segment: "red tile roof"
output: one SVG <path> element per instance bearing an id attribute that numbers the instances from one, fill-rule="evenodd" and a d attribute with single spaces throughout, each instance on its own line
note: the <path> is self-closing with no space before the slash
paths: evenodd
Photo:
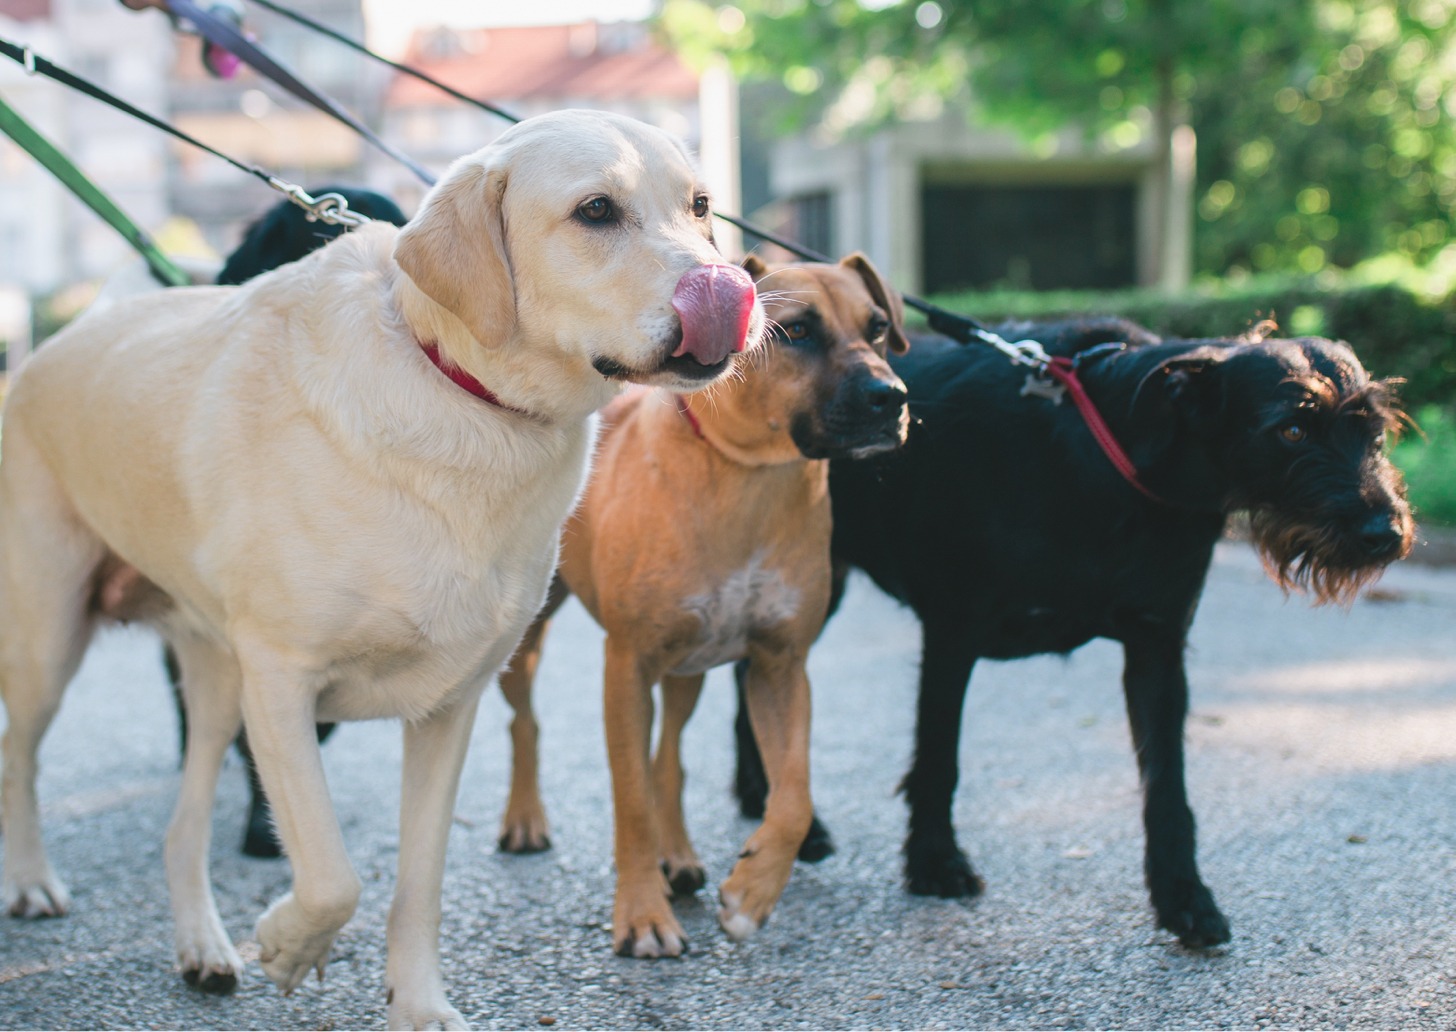
<path id="1" fill-rule="evenodd" d="M 435 29 L 415 33 L 403 62 L 469 95 L 492 101 L 576 99 L 602 101 L 649 98 L 694 99 L 698 93 L 698 76 L 675 55 L 654 41 L 645 26 L 635 23 L 602 24 L 592 22 L 579 24 L 463 30 Z M 397 76 L 387 93 L 386 106 L 395 108 L 443 103 L 446 95 L 425 83 L 404 75 Z"/>
<path id="2" fill-rule="evenodd" d="M 25 21 L 45 19 L 49 18 L 51 13 L 51 0 L 4 0 L 4 4 L 0 6 L 0 14 L 16 21 Z"/>

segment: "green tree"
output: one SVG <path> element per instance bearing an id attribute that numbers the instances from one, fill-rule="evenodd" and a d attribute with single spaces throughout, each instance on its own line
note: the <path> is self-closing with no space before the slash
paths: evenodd
<path id="1" fill-rule="evenodd" d="M 1456 39 L 1449 0 L 981 0 L 973 4 L 916 0 L 882 5 L 863 0 L 738 0 L 717 7 L 698 0 L 666 0 L 661 23 L 688 53 L 723 53 L 746 81 L 774 80 L 799 102 L 785 105 L 778 129 L 818 127 L 829 134 L 854 133 L 897 118 L 925 118 L 949 103 L 975 119 L 1014 127 L 1034 142 L 1072 122 L 1113 149 L 1152 136 L 1166 184 L 1175 129 L 1186 122 L 1199 139 L 1199 268 L 1313 271 L 1327 263 L 1348 264 L 1392 246 L 1422 260 L 1442 247 L 1456 195 L 1456 154 L 1450 126 L 1456 111 Z"/>
<path id="2" fill-rule="evenodd" d="M 1235 61 L 1242 89 L 1227 77 L 1202 81 L 1191 99 L 1200 136 L 1198 265 L 1213 271 L 1235 268 L 1313 272 L 1329 265 L 1347 267 L 1374 255 L 1393 251 L 1417 263 L 1429 262 L 1445 249 L 1452 258 L 1450 222 L 1456 203 L 1456 37 L 1451 0 L 1367 0 L 1318 3 L 1315 45 L 1246 32 L 1237 42 Z"/>

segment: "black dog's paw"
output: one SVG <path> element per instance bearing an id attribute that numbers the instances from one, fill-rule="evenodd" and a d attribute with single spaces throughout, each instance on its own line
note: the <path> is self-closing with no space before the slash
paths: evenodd
<path id="1" fill-rule="evenodd" d="M 815 863 L 821 861 L 834 853 L 836 848 L 829 831 L 815 815 L 812 819 L 810 828 L 796 855 L 800 861 Z"/>
<path id="2" fill-rule="evenodd" d="M 266 817 L 259 820 L 250 820 L 247 826 L 241 849 L 244 854 L 255 858 L 272 859 L 282 856 L 282 849 L 271 822 Z"/>
<path id="3" fill-rule="evenodd" d="M 706 871 L 700 864 L 692 863 L 677 868 L 665 861 L 660 865 L 673 895 L 676 899 L 691 896 L 706 886 Z"/>
<path id="4" fill-rule="evenodd" d="M 906 844 L 905 886 L 911 894 L 947 898 L 965 898 L 979 896 L 985 890 L 985 882 L 974 870 L 968 858 L 953 842 L 943 843 L 919 844 L 912 840 Z"/>
<path id="5" fill-rule="evenodd" d="M 768 787 L 761 770 L 746 770 L 741 764 L 735 775 L 733 790 L 734 796 L 738 799 L 740 812 L 743 817 L 757 820 L 763 818 L 768 791 Z"/>
<path id="6" fill-rule="evenodd" d="M 1209 890 L 1199 882 L 1173 893 L 1168 893 L 1169 898 L 1154 901 L 1159 926 L 1177 936 L 1181 945 L 1191 949 L 1204 949 L 1225 944 L 1231 940 L 1231 931 L 1227 920 L 1218 908 Z"/>

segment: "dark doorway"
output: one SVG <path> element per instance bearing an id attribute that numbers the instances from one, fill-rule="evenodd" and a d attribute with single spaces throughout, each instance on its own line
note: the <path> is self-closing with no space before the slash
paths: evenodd
<path id="1" fill-rule="evenodd" d="M 1122 288 L 1136 283 L 1135 246 L 1135 192 L 1132 184 L 1018 186 L 965 184 L 924 186 L 921 193 L 924 287 L 929 293 L 968 288 L 1006 287 L 1037 290 Z"/>

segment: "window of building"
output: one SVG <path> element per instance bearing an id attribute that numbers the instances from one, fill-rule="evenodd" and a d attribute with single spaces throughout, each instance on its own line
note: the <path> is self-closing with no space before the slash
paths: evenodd
<path id="1" fill-rule="evenodd" d="M 786 231 L 788 238 L 808 248 L 826 255 L 833 255 L 832 212 L 831 195 L 827 192 L 816 192 L 797 196 L 789 201 L 789 225 Z"/>
<path id="2" fill-rule="evenodd" d="M 1135 188 L 1132 183 L 1007 185 L 1001 184 L 931 184 L 921 188 L 924 289 L 931 293 L 957 289 L 999 287 L 1018 289 L 1100 289 L 1126 287 L 1136 284 Z"/>

